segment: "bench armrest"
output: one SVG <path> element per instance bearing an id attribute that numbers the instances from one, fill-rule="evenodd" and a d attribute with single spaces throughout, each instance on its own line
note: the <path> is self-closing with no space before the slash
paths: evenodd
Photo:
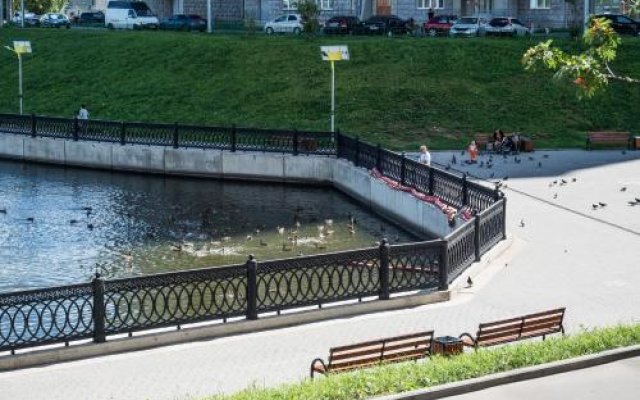
<path id="1" fill-rule="evenodd" d="M 314 373 L 317 372 L 326 373 L 327 372 L 327 368 L 325 363 L 324 362 L 321 358 L 317 358 L 312 361 L 310 369 L 310 376 L 312 380 L 314 377 Z M 319 363 L 322 367 L 322 372 L 321 371 L 320 369 L 316 369 L 316 365 Z"/>
<path id="2" fill-rule="evenodd" d="M 477 341 L 471 334 L 464 332 L 466 333 L 463 333 L 457 338 L 462 339 L 465 337 L 469 338 L 471 340 L 472 344 L 472 345 L 467 344 L 463 339 L 463 345 L 466 346 L 470 347 L 475 346 L 477 345 Z"/>

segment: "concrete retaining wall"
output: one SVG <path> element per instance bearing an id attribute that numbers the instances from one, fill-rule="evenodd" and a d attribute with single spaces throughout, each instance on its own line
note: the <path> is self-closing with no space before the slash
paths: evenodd
<path id="1" fill-rule="evenodd" d="M 325 156 L 296 156 L 289 154 L 249 152 L 238 152 L 139 145 L 122 145 L 114 143 L 87 142 L 48 138 L 34 138 L 26 136 L 0 133 L 0 158 L 16 159 L 119 171 L 130 171 L 173 175 L 284 182 L 294 182 L 324 184 L 332 185 L 378 213 L 404 225 L 407 229 L 418 233 L 443 237 L 451 232 L 446 216 L 438 209 L 405 193 L 393 190 L 371 177 L 368 170 L 356 167 L 348 161 Z"/>

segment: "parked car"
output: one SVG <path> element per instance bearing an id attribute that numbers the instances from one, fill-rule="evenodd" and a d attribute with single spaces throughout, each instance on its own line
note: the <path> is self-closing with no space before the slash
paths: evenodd
<path id="1" fill-rule="evenodd" d="M 411 30 L 408 25 L 408 22 L 394 15 L 377 15 L 371 17 L 365 21 L 364 21 L 362 29 L 363 33 L 368 34 L 381 34 L 389 36 L 398 35 L 403 35 L 411 33 Z"/>
<path id="2" fill-rule="evenodd" d="M 206 30 L 207 26 L 207 21 L 201 17 L 197 15 L 193 14 L 188 15 L 184 14 L 177 14 L 163 20 L 160 24 L 160 29 L 171 30 L 180 30 L 191 31 L 193 30 L 202 32 Z"/>
<path id="3" fill-rule="evenodd" d="M 100 11 L 95 12 L 82 12 L 78 20 L 78 24 L 97 24 L 104 25 L 105 19 L 105 14 Z"/>
<path id="4" fill-rule="evenodd" d="M 303 26 L 302 19 L 299 14 L 285 14 L 274 19 L 265 24 L 264 31 L 270 35 L 276 33 L 292 33 L 298 35 L 302 32 Z"/>
<path id="5" fill-rule="evenodd" d="M 453 15 L 438 15 L 425 22 L 423 25 L 423 32 L 428 35 L 434 37 L 438 35 L 444 35 L 448 34 L 450 29 L 453 25 L 456 20 L 457 20 L 457 16 Z"/>
<path id="6" fill-rule="evenodd" d="M 603 18 L 609 20 L 611 23 L 611 27 L 619 34 L 623 34 L 636 35 L 640 34 L 640 22 L 632 19 L 627 16 L 618 14 L 600 14 L 592 16 L 595 18 Z"/>
<path id="7" fill-rule="evenodd" d="M 27 12 L 25 12 L 25 16 L 24 20 L 25 26 L 29 26 L 31 27 L 40 25 L 40 21 L 38 16 L 33 13 Z M 20 12 L 15 12 L 12 19 L 12 22 L 17 25 L 21 25 L 22 21 L 21 14 Z"/>
<path id="8" fill-rule="evenodd" d="M 521 22 L 516 18 L 510 17 L 498 17 L 491 19 L 485 30 L 487 35 L 496 35 L 519 36 L 525 36 L 530 34 L 530 30 Z"/>
<path id="9" fill-rule="evenodd" d="M 335 16 L 326 21 L 326 22 L 323 30 L 325 34 L 353 34 L 360 33 L 362 29 L 362 23 L 357 17 L 353 16 Z"/>
<path id="10" fill-rule="evenodd" d="M 40 25 L 43 27 L 53 27 L 58 28 L 63 27 L 69 29 L 71 25 L 70 21 L 65 15 L 57 13 L 47 13 L 42 16 L 40 20 Z"/>
<path id="11" fill-rule="evenodd" d="M 449 35 L 453 37 L 457 36 L 472 37 L 484 35 L 488 21 L 482 17 L 473 16 L 471 17 L 463 17 L 457 20 L 452 26 L 449 31 Z"/>

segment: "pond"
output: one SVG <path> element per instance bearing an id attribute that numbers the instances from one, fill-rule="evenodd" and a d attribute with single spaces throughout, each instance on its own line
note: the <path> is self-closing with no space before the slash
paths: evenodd
<path id="1" fill-rule="evenodd" d="M 372 246 L 384 236 L 393 243 L 413 241 L 418 238 L 370 212 L 348 197 L 330 188 L 270 183 L 257 183 L 117 173 L 5 161 L 0 162 L 0 293 L 88 281 L 97 269 L 107 278 L 124 277 L 245 262 L 248 254 L 254 254 L 258 260 L 285 258 Z"/>

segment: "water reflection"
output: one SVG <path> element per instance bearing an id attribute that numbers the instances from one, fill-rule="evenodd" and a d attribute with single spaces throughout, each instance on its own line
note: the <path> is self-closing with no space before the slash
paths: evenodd
<path id="1" fill-rule="evenodd" d="M 161 177 L 94 171 L 0 161 L 0 292 L 87 281 L 97 267 L 108 277 L 120 277 L 244 262 L 248 254 L 255 254 L 258 260 L 282 258 L 370 246 L 383 236 L 397 242 L 415 240 L 413 236 L 369 213 L 345 196 L 330 189 L 274 184 L 263 184 Z"/>

